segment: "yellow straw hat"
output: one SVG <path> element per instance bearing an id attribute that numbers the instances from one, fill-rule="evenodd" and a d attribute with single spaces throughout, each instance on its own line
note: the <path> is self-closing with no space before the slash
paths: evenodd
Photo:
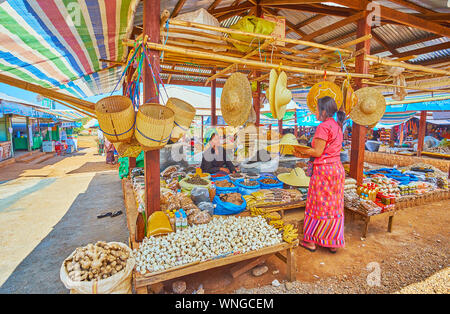
<path id="1" fill-rule="evenodd" d="M 332 82 L 327 81 L 323 81 L 314 85 L 310 90 L 307 96 L 307 104 L 309 108 L 312 113 L 317 113 L 318 99 L 328 96 L 334 99 L 336 103 L 338 111 L 341 106 L 343 101 L 343 95 L 341 89 L 337 85 Z"/>
<path id="2" fill-rule="evenodd" d="M 359 89 L 355 92 L 358 99 L 358 104 L 351 110 L 349 117 L 356 123 L 360 125 L 369 126 L 375 125 L 381 119 L 385 112 L 386 108 L 386 101 L 382 93 L 376 89 L 371 87 L 367 87 Z"/>
<path id="3" fill-rule="evenodd" d="M 294 134 L 288 133 L 282 137 L 279 143 L 268 146 L 267 146 L 266 150 L 271 153 L 279 153 L 287 155 L 293 155 L 295 147 L 309 147 L 304 145 L 299 144 Z"/>
<path id="4" fill-rule="evenodd" d="M 344 111 L 346 115 L 349 115 L 353 107 L 357 106 L 358 99 L 350 83 L 350 78 L 348 78 L 344 80 L 342 88 L 343 97 Z"/>
<path id="5" fill-rule="evenodd" d="M 248 119 L 252 105 L 252 96 L 251 85 L 247 78 L 247 76 L 241 73 L 235 72 L 227 80 L 224 85 L 221 97 L 221 109 L 223 118 L 228 125 L 236 127 L 238 126 L 242 126 Z"/>
<path id="6" fill-rule="evenodd" d="M 282 182 L 288 185 L 300 187 L 309 186 L 310 178 L 306 176 L 305 171 L 301 168 L 298 167 L 294 169 L 289 173 L 283 173 L 278 175 L 277 178 Z"/>
<path id="7" fill-rule="evenodd" d="M 283 70 L 279 76 L 277 82 L 275 92 L 275 106 L 274 104 L 276 114 L 276 118 L 279 120 L 283 119 L 284 115 L 285 115 L 287 106 L 289 102 L 290 102 L 292 98 L 292 94 L 290 90 L 287 89 L 287 76 L 285 72 Z"/>
<path id="8" fill-rule="evenodd" d="M 278 75 L 275 69 L 270 70 L 269 86 L 266 93 L 266 98 L 268 99 L 270 107 L 271 112 L 273 117 L 276 118 L 277 114 L 275 107 L 275 92 L 278 79 Z"/>

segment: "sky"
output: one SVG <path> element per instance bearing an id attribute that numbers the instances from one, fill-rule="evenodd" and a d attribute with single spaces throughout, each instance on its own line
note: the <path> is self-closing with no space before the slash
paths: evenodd
<path id="1" fill-rule="evenodd" d="M 0 92 L 8 95 L 14 97 L 28 101 L 37 104 L 37 94 L 1 83 L 0 84 Z M 211 87 L 187 86 L 182 87 L 193 90 L 204 93 L 210 96 L 211 92 Z M 101 95 L 86 98 L 85 100 L 96 103 L 99 100 L 104 97 L 109 96 L 109 93 Z M 222 88 L 217 88 L 216 94 L 218 98 L 221 96 Z M 55 109 L 70 109 L 62 105 L 57 104 Z M 116 92 L 117 95 L 121 94 L 120 92 Z"/>

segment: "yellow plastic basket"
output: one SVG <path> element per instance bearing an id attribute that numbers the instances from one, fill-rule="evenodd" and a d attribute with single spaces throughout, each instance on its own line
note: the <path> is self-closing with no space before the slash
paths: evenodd
<path id="1" fill-rule="evenodd" d="M 145 104 L 140 106 L 136 117 L 135 136 L 139 143 L 143 146 L 144 150 L 153 150 L 160 149 L 166 145 L 170 138 L 174 123 L 174 113 L 172 109 L 158 104 Z"/>
<path id="2" fill-rule="evenodd" d="M 131 100 L 125 96 L 109 96 L 98 101 L 95 106 L 96 115 L 100 128 L 104 135 L 109 141 L 114 143 L 119 142 L 129 141 L 134 133 L 135 118 L 136 114 Z"/>

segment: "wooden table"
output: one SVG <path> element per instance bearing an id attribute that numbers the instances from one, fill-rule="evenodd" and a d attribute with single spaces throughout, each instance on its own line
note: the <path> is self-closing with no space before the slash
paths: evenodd
<path id="1" fill-rule="evenodd" d="M 368 228 L 371 217 L 387 216 L 389 217 L 387 231 L 392 233 L 393 221 L 395 213 L 395 209 L 387 212 L 381 213 L 375 215 L 369 216 L 366 214 L 360 211 L 346 207 L 345 208 L 346 210 L 351 213 L 351 220 L 354 220 L 355 215 L 359 215 L 363 220 L 365 224 L 363 229 L 362 236 L 364 238 L 366 237 L 368 230 Z"/>
<path id="2" fill-rule="evenodd" d="M 136 293 L 141 294 L 149 293 L 149 289 L 152 285 L 176 278 L 208 270 L 245 261 L 250 261 L 264 256 L 268 256 L 273 254 L 286 264 L 287 278 L 290 281 L 295 281 L 296 267 L 294 252 L 295 247 L 298 246 L 298 240 L 291 244 L 284 242 L 280 244 L 268 247 L 258 250 L 224 257 L 220 258 L 177 267 L 173 269 L 169 269 L 162 272 L 150 273 L 143 275 L 133 270 L 133 281 Z M 129 246 L 133 249 L 138 249 L 139 245 L 135 240 L 135 223 L 138 214 L 131 181 L 128 179 L 122 179 L 122 185 L 127 217 L 127 222 L 130 236 L 129 239 Z M 283 250 L 287 253 L 282 254 Z"/>
<path id="3" fill-rule="evenodd" d="M 446 154 L 433 152 L 422 151 L 421 154 L 427 156 L 439 158 L 450 159 L 450 154 Z"/>
<path id="4" fill-rule="evenodd" d="M 299 244 L 297 242 L 293 244 L 283 243 L 258 250 L 240 254 L 232 255 L 225 257 L 201 262 L 192 264 L 185 267 L 177 268 L 173 270 L 169 269 L 165 271 L 152 274 L 150 272 L 143 275 L 133 270 L 133 280 L 135 287 L 136 293 L 141 294 L 145 294 L 149 292 L 148 288 L 152 285 L 169 280 L 223 266 L 251 260 L 260 257 L 273 254 L 285 263 L 287 268 L 287 277 L 290 282 L 295 281 L 296 267 L 294 252 L 294 248 Z M 281 254 L 282 251 L 286 251 L 286 255 Z"/>
<path id="5" fill-rule="evenodd" d="M 274 212 L 280 212 L 282 218 L 284 218 L 284 213 L 286 210 L 290 210 L 305 207 L 306 205 L 306 201 L 301 201 L 297 202 L 293 202 L 280 205 L 275 205 L 259 206 L 258 208 L 264 209 L 267 213 Z"/>

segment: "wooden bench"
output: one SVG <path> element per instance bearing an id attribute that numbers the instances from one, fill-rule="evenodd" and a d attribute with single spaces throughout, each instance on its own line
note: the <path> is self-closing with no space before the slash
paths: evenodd
<path id="1" fill-rule="evenodd" d="M 355 215 L 361 216 L 364 222 L 364 226 L 362 234 L 362 238 L 366 238 L 371 217 L 387 216 L 389 217 L 387 231 L 392 233 L 393 221 L 395 213 L 395 210 L 393 210 L 386 212 L 370 216 L 360 211 L 353 209 L 345 207 L 345 211 L 346 210 L 352 215 L 350 216 L 352 221 L 354 220 Z"/>

